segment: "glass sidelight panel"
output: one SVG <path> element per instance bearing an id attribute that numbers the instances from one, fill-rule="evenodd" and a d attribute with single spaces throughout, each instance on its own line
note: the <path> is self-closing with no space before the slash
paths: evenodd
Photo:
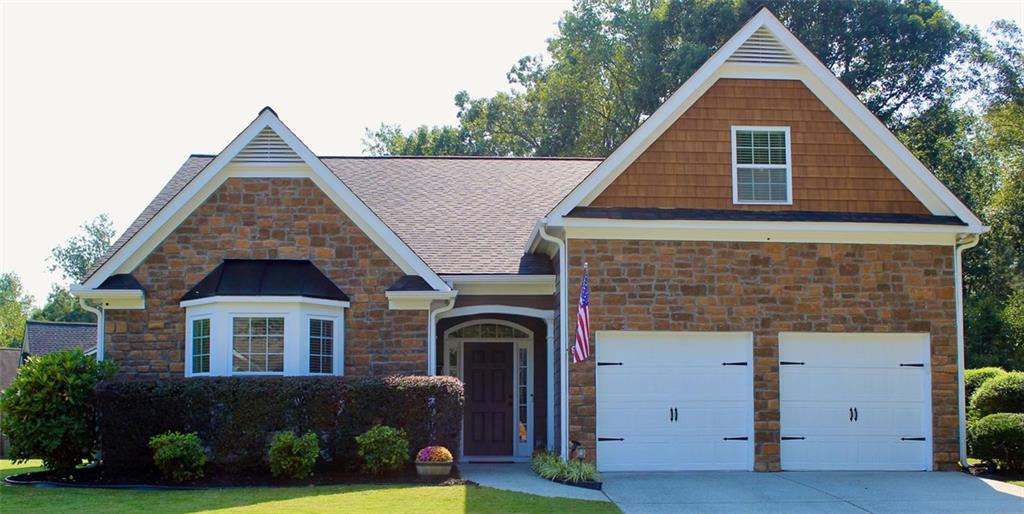
<path id="1" fill-rule="evenodd" d="M 519 442 L 527 442 L 529 430 L 528 423 L 528 352 L 526 348 L 520 348 L 517 355 L 518 391 L 518 420 L 519 418 L 518 436 Z"/>

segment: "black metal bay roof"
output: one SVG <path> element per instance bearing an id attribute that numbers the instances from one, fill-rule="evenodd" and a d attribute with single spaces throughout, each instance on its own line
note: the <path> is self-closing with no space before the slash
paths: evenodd
<path id="1" fill-rule="evenodd" d="M 298 296 L 343 301 L 349 301 L 349 297 L 328 278 L 309 260 L 270 260 L 226 259 L 185 294 L 180 301 L 185 301 L 216 296 Z"/>

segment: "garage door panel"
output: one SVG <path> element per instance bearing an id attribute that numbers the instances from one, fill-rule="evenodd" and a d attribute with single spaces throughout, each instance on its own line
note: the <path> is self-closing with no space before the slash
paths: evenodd
<path id="1" fill-rule="evenodd" d="M 780 421 L 782 441 L 781 458 L 783 469 L 820 470 L 912 470 L 927 469 L 930 458 L 930 442 L 906 440 L 928 436 L 930 419 L 927 358 L 929 344 L 925 334 L 787 334 L 780 334 Z"/>
<path id="2" fill-rule="evenodd" d="M 596 347 L 597 367 L 597 406 L 598 468 L 606 471 L 751 469 L 753 446 L 751 347 L 750 334 L 678 333 L 634 333 L 598 333 Z M 726 440 L 726 438 L 747 438 L 743 440 Z"/>

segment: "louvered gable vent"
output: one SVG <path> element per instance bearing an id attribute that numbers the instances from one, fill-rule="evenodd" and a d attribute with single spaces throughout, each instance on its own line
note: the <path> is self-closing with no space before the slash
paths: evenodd
<path id="1" fill-rule="evenodd" d="M 301 158 L 269 127 L 262 130 L 251 142 L 238 153 L 232 162 L 245 163 L 283 164 L 303 162 Z"/>
<path id="2" fill-rule="evenodd" d="M 797 62 L 793 55 L 783 46 L 767 28 L 761 27 L 756 31 L 729 57 L 728 62 L 741 63 L 780 64 L 796 64 Z"/>

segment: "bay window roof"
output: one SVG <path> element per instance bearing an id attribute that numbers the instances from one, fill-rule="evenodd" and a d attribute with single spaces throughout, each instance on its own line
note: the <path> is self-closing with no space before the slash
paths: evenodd
<path id="1" fill-rule="evenodd" d="M 349 297 L 311 262 L 307 260 L 267 260 L 245 259 L 226 259 L 186 293 L 180 300 L 181 302 L 216 296 L 297 296 L 349 302 Z"/>

